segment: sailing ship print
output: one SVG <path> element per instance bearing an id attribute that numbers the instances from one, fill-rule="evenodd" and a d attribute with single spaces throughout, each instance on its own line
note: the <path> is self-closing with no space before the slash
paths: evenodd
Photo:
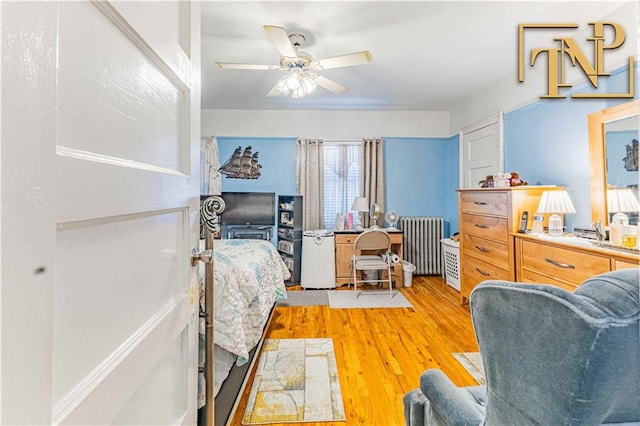
<path id="1" fill-rule="evenodd" d="M 625 170 L 630 171 L 638 171 L 638 140 L 634 138 L 632 141 L 632 145 L 626 145 L 626 154 L 627 154 L 625 158 L 623 158 Z"/>
<path id="2" fill-rule="evenodd" d="M 238 146 L 230 158 L 218 170 L 228 178 L 251 179 L 258 179 L 261 174 L 260 170 L 262 167 L 258 161 L 258 152 L 252 153 L 252 146 L 247 146 L 243 151 L 241 146 Z"/>

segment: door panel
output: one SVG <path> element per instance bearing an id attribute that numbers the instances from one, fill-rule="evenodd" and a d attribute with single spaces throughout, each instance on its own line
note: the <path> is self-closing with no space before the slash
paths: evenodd
<path id="1" fill-rule="evenodd" d="M 503 170 L 503 164 L 502 127 L 502 114 L 488 118 L 461 131 L 461 153 L 460 157 L 461 165 L 461 188 L 472 188 L 476 187 L 479 181 L 485 179 L 487 175 L 492 175 Z"/>
<path id="2" fill-rule="evenodd" d="M 170 68 L 153 52 L 145 52 L 144 40 L 126 33 L 121 25 L 116 25 L 103 13 L 91 4 L 82 2 L 74 3 L 61 3 L 60 14 L 58 84 L 57 106 L 58 110 L 56 132 L 58 145 L 88 153 L 103 155 L 186 173 L 188 149 L 182 149 L 186 142 L 184 132 L 189 100 L 187 87 L 172 73 Z M 89 60 L 77 52 L 95 52 Z"/>
<path id="3" fill-rule="evenodd" d="M 183 380 L 187 373 L 186 369 L 188 354 L 188 342 L 187 330 L 185 330 L 168 349 L 137 390 L 128 403 L 115 419 L 114 423 L 120 425 L 143 424 L 162 424 L 168 419 L 176 419 L 170 424 L 180 424 L 187 407 L 187 383 Z"/>
<path id="4" fill-rule="evenodd" d="M 197 362 L 197 270 L 190 265 L 190 248 L 198 245 L 199 89 L 199 53 L 200 14 L 198 4 L 139 2 L 117 7 L 105 2 L 1 3 L 2 25 L 2 235 L 2 261 L 2 305 L 1 424 L 106 424 L 113 423 L 194 424 L 196 420 Z"/>
<path id="5" fill-rule="evenodd" d="M 153 19 L 149 19 L 149 9 L 143 2 L 122 1 L 111 3 L 114 7 L 145 41 L 181 79 L 186 82 L 190 81 L 190 62 L 192 46 L 191 22 L 190 21 L 192 4 L 186 1 L 155 1 L 153 7 Z M 201 35 L 195 34 L 199 40 Z"/>
<path id="6" fill-rule="evenodd" d="M 469 133 L 465 133 L 464 138 L 464 144 L 466 148 L 466 161 L 468 177 L 467 184 L 469 188 L 475 186 L 479 181 L 485 179 L 486 175 L 494 174 L 500 170 L 499 166 L 497 163 L 496 148 L 498 140 L 497 137 L 497 126 L 493 125 Z"/>
<path id="7" fill-rule="evenodd" d="M 56 250 L 56 264 L 54 284 L 53 327 L 53 400 L 55 404 L 98 364 L 119 348 L 122 342 L 134 333 L 169 300 L 182 298 L 188 289 L 182 277 L 186 274 L 179 255 L 189 250 L 182 236 L 185 225 L 184 211 L 163 214 L 113 218 L 90 222 L 62 224 L 58 226 Z M 140 256 L 141 242 L 145 254 Z M 108 240 L 100 235 L 110 235 Z"/>

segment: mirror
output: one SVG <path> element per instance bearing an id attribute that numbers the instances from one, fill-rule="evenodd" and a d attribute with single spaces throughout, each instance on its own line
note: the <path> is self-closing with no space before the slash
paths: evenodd
<path id="1" fill-rule="evenodd" d="M 614 186 L 618 188 L 624 187 L 632 188 L 637 198 L 638 194 L 638 134 L 640 118 L 640 101 L 632 101 L 593 113 L 588 116 L 591 200 L 592 222 L 601 221 L 604 225 L 608 225 L 610 215 L 607 208 L 607 188 Z M 628 216 L 637 223 L 638 211 Z"/>

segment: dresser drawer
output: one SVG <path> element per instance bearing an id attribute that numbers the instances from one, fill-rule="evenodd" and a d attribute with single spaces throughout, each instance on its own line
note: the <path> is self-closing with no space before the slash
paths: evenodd
<path id="1" fill-rule="evenodd" d="M 508 245 L 468 234 L 462 234 L 461 239 L 461 244 L 462 250 L 466 255 L 470 255 L 504 269 L 509 269 L 509 254 Z"/>
<path id="2" fill-rule="evenodd" d="M 537 243 L 530 241 L 522 241 L 522 266 L 524 270 L 534 271 L 540 274 L 578 285 L 591 276 L 605 272 L 610 271 L 610 260 L 609 258 L 566 249 L 558 246 L 551 246 Z"/>
<path id="3" fill-rule="evenodd" d="M 550 284 L 551 284 L 566 290 L 572 292 L 577 288 L 578 284 L 572 283 L 568 283 L 549 277 L 544 276 L 528 270 L 524 270 L 521 278 L 524 283 Z"/>
<path id="4" fill-rule="evenodd" d="M 636 263 L 627 262 L 622 260 L 614 259 L 613 269 L 616 270 L 621 269 L 636 268 L 640 267 L 640 264 Z"/>
<path id="5" fill-rule="evenodd" d="M 335 236 L 335 243 L 338 244 L 353 244 L 357 238 L 359 234 L 342 234 L 336 233 Z"/>
<path id="6" fill-rule="evenodd" d="M 508 230 L 507 219 L 505 218 L 494 217 L 474 215 L 465 213 L 461 215 L 461 233 L 464 235 L 472 235 L 501 242 L 507 244 L 509 239 Z"/>
<path id="7" fill-rule="evenodd" d="M 473 213 L 507 217 L 508 212 L 507 201 L 507 192 L 488 192 L 484 193 L 480 192 L 474 192 L 472 193 L 462 193 L 460 199 L 460 208 L 463 213 Z"/>
<path id="8" fill-rule="evenodd" d="M 462 267 L 462 272 L 466 275 L 478 281 L 491 280 L 510 280 L 509 271 L 501 268 L 469 255 L 465 255 L 463 258 Z"/>

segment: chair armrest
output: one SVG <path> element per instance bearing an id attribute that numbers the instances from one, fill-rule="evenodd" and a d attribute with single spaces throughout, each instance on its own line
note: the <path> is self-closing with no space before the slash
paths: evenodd
<path id="1" fill-rule="evenodd" d="M 441 370 L 435 369 L 430 369 L 423 373 L 420 379 L 420 388 L 422 392 L 429 401 L 429 411 L 428 416 L 434 416 L 444 421 L 445 424 L 454 426 L 455 425 L 478 425 L 482 424 L 484 417 L 484 408 L 475 396 L 465 388 L 460 388 L 454 385 L 446 375 Z"/>
<path id="2" fill-rule="evenodd" d="M 427 424 L 424 417 L 425 409 L 428 404 L 427 398 L 424 395 L 420 389 L 415 389 L 404 395 L 403 399 L 405 423 L 405 426 L 426 426 Z"/>

